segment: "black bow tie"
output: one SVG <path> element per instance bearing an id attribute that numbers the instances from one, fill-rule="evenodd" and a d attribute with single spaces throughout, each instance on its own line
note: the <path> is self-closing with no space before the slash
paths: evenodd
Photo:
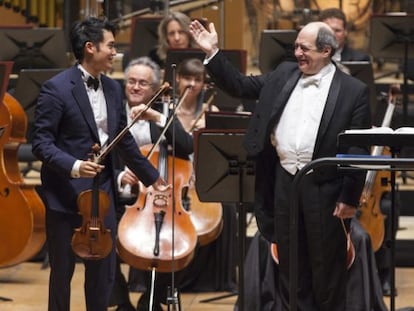
<path id="1" fill-rule="evenodd" d="M 98 89 L 99 85 L 99 79 L 95 78 L 94 78 L 91 76 L 90 76 L 87 81 L 87 83 L 86 81 L 88 87 L 94 87 L 92 88 L 96 91 Z"/>

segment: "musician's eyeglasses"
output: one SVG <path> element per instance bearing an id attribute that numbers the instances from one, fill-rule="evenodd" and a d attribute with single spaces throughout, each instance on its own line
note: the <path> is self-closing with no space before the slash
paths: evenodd
<path id="1" fill-rule="evenodd" d="M 127 85 L 130 87 L 135 87 L 137 85 L 142 88 L 145 89 L 147 89 L 151 87 L 152 85 L 153 84 L 146 80 L 139 80 L 131 79 L 127 79 Z"/>

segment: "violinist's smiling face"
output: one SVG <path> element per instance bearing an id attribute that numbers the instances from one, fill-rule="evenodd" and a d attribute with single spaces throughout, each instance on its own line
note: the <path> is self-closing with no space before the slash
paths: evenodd
<path id="1" fill-rule="evenodd" d="M 125 92 L 128 102 L 129 106 L 135 106 L 147 103 L 150 98 L 154 95 L 153 83 L 154 79 L 152 69 L 147 66 L 140 64 L 131 67 L 126 74 L 125 85 Z"/>

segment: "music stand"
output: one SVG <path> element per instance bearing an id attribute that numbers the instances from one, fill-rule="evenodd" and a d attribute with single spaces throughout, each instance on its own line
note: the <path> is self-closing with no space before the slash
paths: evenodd
<path id="1" fill-rule="evenodd" d="M 132 23 L 132 27 L 130 43 L 130 59 L 143 56 L 148 56 L 150 52 L 158 43 L 158 26 L 163 17 L 160 16 L 158 17 L 139 17 L 133 18 Z"/>
<path id="2" fill-rule="evenodd" d="M 249 123 L 251 118 L 251 113 L 245 113 L 223 112 L 215 112 L 209 111 L 205 113 L 205 120 L 206 124 L 205 125 L 207 129 L 229 129 L 233 128 L 238 129 L 247 129 Z"/>
<path id="3" fill-rule="evenodd" d="M 261 37 L 259 53 L 259 68 L 262 74 L 268 73 L 276 68 L 281 62 L 286 61 L 296 61 L 296 58 L 294 56 L 294 43 L 297 36 L 297 31 L 292 29 L 290 30 L 272 30 L 266 29 L 261 32 Z"/>
<path id="4" fill-rule="evenodd" d="M 195 166 L 196 180 L 195 187 L 200 201 L 209 202 L 230 202 L 239 204 L 238 227 L 239 258 L 238 281 L 238 311 L 244 311 L 244 267 L 245 247 L 246 225 L 246 214 L 245 203 L 250 203 L 254 201 L 255 165 L 254 160 L 248 156 L 242 145 L 245 131 L 236 129 L 230 130 L 211 130 L 206 129 L 195 132 Z M 204 300 L 203 302 L 219 299 L 234 295 L 230 294 L 221 297 Z"/>
<path id="5" fill-rule="evenodd" d="M 15 88 L 12 95 L 20 104 L 26 113 L 27 119 L 27 131 L 26 133 L 27 143 L 21 144 L 18 150 L 18 157 L 19 161 L 27 163 L 27 166 L 21 169 L 21 173 L 26 176 L 28 172 L 34 169 L 32 163 L 38 160 L 33 154 L 31 146 L 34 117 L 34 112 L 41 86 L 44 82 L 63 70 L 64 69 L 22 69 L 17 80 Z"/>
<path id="6" fill-rule="evenodd" d="M 371 19 L 371 24 L 370 49 L 373 56 L 379 58 L 398 58 L 403 60 L 403 73 L 404 77 L 403 88 L 403 123 L 405 124 L 407 120 L 408 98 L 408 90 L 407 83 L 408 69 L 407 62 L 408 58 L 414 57 L 414 50 L 413 46 L 414 40 L 414 15 L 403 13 L 402 14 L 382 15 L 374 15 Z"/>
<path id="7" fill-rule="evenodd" d="M 68 67 L 69 63 L 67 55 L 66 43 L 63 30 L 56 28 L 40 28 L 30 29 L 18 28 L 4 29 L 0 29 L 0 42 L 2 42 L 2 47 L 0 50 L 0 60 L 10 60 L 14 62 L 13 73 L 18 73 L 21 69 L 30 68 L 34 69 L 61 68 Z"/>
<path id="8" fill-rule="evenodd" d="M 370 104 L 372 116 L 374 116 L 376 109 L 377 104 L 376 91 L 374 80 L 374 75 L 372 65 L 372 63 L 368 61 L 344 61 L 340 63 L 348 68 L 352 76 L 358 79 L 366 84 L 369 88 Z"/>

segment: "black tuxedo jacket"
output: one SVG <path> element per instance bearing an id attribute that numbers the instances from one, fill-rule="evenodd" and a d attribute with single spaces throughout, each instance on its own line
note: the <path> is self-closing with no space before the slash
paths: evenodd
<path id="1" fill-rule="evenodd" d="M 76 65 L 55 76 L 50 80 L 45 82 L 41 89 L 35 113 L 34 136 L 32 144 L 33 152 L 43 163 L 41 170 L 42 192 L 46 207 L 60 212 L 77 213 L 77 197 L 83 190 L 92 189 L 92 178 L 71 178 L 71 171 L 76 159 L 87 160 L 90 156 L 92 146 L 99 141 L 99 137 L 93 113 L 80 71 Z M 107 108 L 107 121 L 109 141 L 112 141 L 117 134 L 126 127 L 126 117 L 121 86 L 115 81 L 102 74 L 101 81 Z M 146 185 L 152 185 L 159 176 L 158 172 L 151 164 L 139 151 L 132 136 L 128 131 L 115 148 L 128 166 L 140 179 Z M 115 186 L 112 158 L 111 153 L 104 162 L 106 166 L 102 178 L 112 178 Z"/>
<path id="2" fill-rule="evenodd" d="M 289 98 L 302 73 L 295 62 L 286 62 L 279 65 L 274 71 L 264 75 L 254 76 L 244 76 L 229 63 L 220 52 L 208 63 L 207 67 L 218 86 L 234 96 L 259 100 L 251 119 L 245 138 L 245 147 L 249 154 L 256 158 L 255 211 L 259 229 L 268 240 L 275 241 L 273 216 L 274 204 L 275 165 L 279 160 L 275 148 L 271 145 L 270 134 L 277 123 Z M 355 147 L 348 150 L 338 150 L 337 143 L 337 135 L 347 129 L 356 128 L 367 128 L 371 126 L 367 86 L 358 80 L 344 73 L 340 70 L 336 70 L 329 92 L 317 135 L 313 159 L 324 157 L 335 157 L 337 153 L 367 153 L 367 150 Z M 357 206 L 363 186 L 365 174 L 349 174 L 342 176 L 335 167 L 326 167 L 315 171 L 317 182 L 330 181 L 340 176 L 343 180 L 338 201 Z"/>

